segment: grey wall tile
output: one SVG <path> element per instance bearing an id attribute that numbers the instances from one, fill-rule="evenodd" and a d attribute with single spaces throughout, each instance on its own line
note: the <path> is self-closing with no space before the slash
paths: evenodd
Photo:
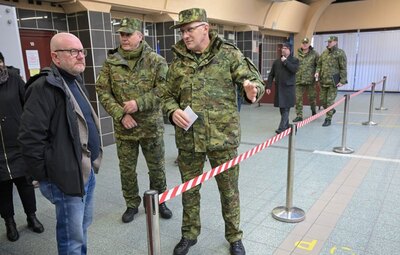
<path id="1" fill-rule="evenodd" d="M 83 11 L 85 12 L 81 12 L 77 13 L 77 24 L 78 30 L 82 30 L 89 29 L 88 15 L 87 11 Z"/>
<path id="2" fill-rule="evenodd" d="M 102 14 L 102 12 L 90 11 L 89 10 L 90 28 L 93 29 L 97 29 L 104 30 L 103 12 Z"/>
<path id="3" fill-rule="evenodd" d="M 104 31 L 95 30 L 91 30 L 92 42 L 92 48 L 106 48 L 105 42 Z"/>

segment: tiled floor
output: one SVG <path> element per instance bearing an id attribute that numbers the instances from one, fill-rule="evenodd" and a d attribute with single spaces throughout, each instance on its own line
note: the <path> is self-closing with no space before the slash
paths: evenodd
<path id="1" fill-rule="evenodd" d="M 294 174 L 293 205 L 306 211 L 306 219 L 299 223 L 284 223 L 271 218 L 272 209 L 286 204 L 286 193 L 288 150 L 288 136 L 241 163 L 240 183 L 242 228 L 244 232 L 244 244 L 248 255 L 352 254 L 357 255 L 398 254 L 400 218 L 400 122 L 400 94 L 386 94 L 385 103 L 388 110 L 374 111 L 373 120 L 378 126 L 360 125 L 368 119 L 370 93 L 365 93 L 351 99 L 346 146 L 355 149 L 354 154 L 341 154 L 332 152 L 333 147 L 342 145 L 343 104 L 339 105 L 331 127 L 321 127 L 323 116 L 300 128 L 295 137 L 296 148 Z M 118 165 L 115 146 L 109 146 L 104 149 L 104 162 L 97 180 L 94 223 L 89 229 L 89 254 L 102 255 L 147 254 L 147 239 L 144 209 L 140 208 L 139 213 L 132 223 L 124 224 L 120 220 L 125 207 L 121 192 Z M 47 229 L 40 235 L 27 230 L 24 214 L 17 194 L 15 199 L 16 219 L 21 239 L 13 243 L 6 239 L 4 224 L 0 224 L 0 255 L 56 254 L 54 207 L 37 191 L 38 217 Z M 229 246 L 224 237 L 224 226 L 220 210 L 219 194 L 214 179 L 202 185 L 202 232 L 196 245 L 192 247 L 189 255 L 229 254 Z M 266 104 L 259 106 L 255 105 L 243 105 L 241 113 L 242 141 L 238 152 L 242 153 L 273 137 L 280 118 L 278 109 Z M 167 202 L 175 215 L 169 220 L 160 219 L 161 254 L 172 254 L 173 248 L 180 238 L 181 210 L 181 195 Z M 174 141 L 174 131 L 171 125 L 165 127 L 167 181 L 170 188 L 180 184 L 179 170 L 174 164 L 177 152 Z M 148 188 L 148 177 L 143 157 L 138 163 L 138 174 L 141 194 Z M 306 105 L 304 117 L 309 117 L 310 111 Z M 376 107 L 380 102 L 380 97 L 375 97 Z M 291 119 L 296 117 L 292 108 Z M 211 170 L 208 164 L 205 171 Z"/>

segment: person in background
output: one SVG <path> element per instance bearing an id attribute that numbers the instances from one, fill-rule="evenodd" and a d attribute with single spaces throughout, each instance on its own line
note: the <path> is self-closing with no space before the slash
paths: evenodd
<path id="1" fill-rule="evenodd" d="M 94 173 L 98 172 L 102 156 L 99 128 L 99 120 L 89 101 L 87 92 L 82 81 L 81 74 L 85 69 L 85 59 L 87 52 L 83 47 L 81 42 L 75 35 L 68 33 L 58 33 L 51 38 L 50 45 L 52 63 L 50 67 L 42 69 L 40 74 L 31 77 L 26 86 L 25 103 L 21 119 L 20 132 L 18 138 L 22 148 L 22 154 L 26 164 L 30 166 L 29 171 L 35 179 L 40 182 L 39 188 L 44 197 L 56 206 L 56 235 L 59 254 L 87 254 L 87 230 L 93 219 L 94 201 L 94 192 L 96 181 Z"/>
<path id="2" fill-rule="evenodd" d="M 268 77 L 267 92 L 271 89 L 273 80 L 275 80 L 275 88 L 274 106 L 279 107 L 281 116 L 281 120 L 278 129 L 274 131 L 278 134 L 286 130 L 289 126 L 289 116 L 290 108 L 294 106 L 295 102 L 295 76 L 299 66 L 299 61 L 291 53 L 291 44 L 287 42 L 282 44 L 282 56 L 274 61 L 270 72 Z"/>
<path id="3" fill-rule="evenodd" d="M 14 218 L 13 191 L 13 184 L 16 185 L 23 207 L 27 217 L 28 228 L 37 233 L 41 233 L 45 230 L 42 224 L 36 217 L 36 201 L 34 189 L 30 177 L 26 171 L 27 164 L 24 164 L 17 139 L 19 126 L 24 103 L 25 84 L 17 72 L 11 71 L 6 67 L 3 54 L 0 51 L 0 214 L 5 222 L 7 237 L 8 241 L 18 241 L 19 235 Z"/>
<path id="4" fill-rule="evenodd" d="M 337 47 L 338 40 L 337 36 L 330 36 L 327 41 L 328 43 L 327 48 L 321 55 L 318 62 L 317 69 L 315 74 L 315 78 L 320 81 L 320 100 L 324 109 L 325 109 L 332 105 L 336 99 L 337 93 L 338 88 L 346 84 L 347 82 L 347 58 L 345 52 Z M 332 118 L 336 111 L 335 109 L 332 109 L 326 113 L 326 117 L 324 122 L 322 125 L 323 127 L 330 126 Z"/>
<path id="5" fill-rule="evenodd" d="M 318 61 L 319 55 L 310 44 L 309 40 L 306 36 L 302 41 L 301 47 L 298 49 L 297 56 L 299 60 L 299 68 L 296 74 L 296 117 L 293 122 L 303 121 L 303 97 L 306 92 L 309 99 L 312 115 L 316 115 L 316 95 L 317 95 L 314 77 Z"/>
<path id="6" fill-rule="evenodd" d="M 237 149 L 240 143 L 240 125 L 237 95 L 237 86 L 241 87 L 248 102 L 254 103 L 264 94 L 264 86 L 259 73 L 253 63 L 249 60 L 232 44 L 228 43 L 219 37 L 215 31 L 211 31 L 205 9 L 193 8 L 179 12 L 179 22 L 170 28 L 180 29 L 182 39 L 171 47 L 175 57 L 169 68 L 165 90 L 160 93 L 165 105 L 167 115 L 175 127 L 175 137 L 178 150 L 178 163 L 183 183 L 202 174 L 206 155 L 213 168 L 232 159 L 237 156 Z M 230 254 L 241 255 L 245 254 L 245 249 L 241 239 L 243 234 L 240 228 L 240 207 L 238 183 L 240 166 L 236 165 L 215 177 L 217 182 L 220 195 L 223 216 L 225 223 L 225 238 L 230 244 Z M 174 255 L 187 254 L 191 246 L 195 245 L 201 230 L 200 215 L 200 184 L 183 194 L 182 200 L 183 208 L 183 215 L 181 231 L 182 237 L 174 249 Z M 187 107 L 191 108 L 198 117 L 191 126 Z"/>
<path id="7" fill-rule="evenodd" d="M 105 62 L 96 82 L 96 89 L 101 103 L 113 119 L 120 169 L 122 190 L 127 208 L 121 217 L 124 223 L 132 222 L 134 215 L 138 213 L 138 208 L 141 202 L 136 171 L 139 150 L 140 146 L 149 170 L 150 188 L 161 193 L 166 190 L 165 162 L 164 129 L 162 110 L 162 105 L 159 98 L 155 96 L 154 91 L 165 85 L 166 75 L 168 68 L 166 60 L 159 55 L 143 40 L 142 27 L 142 22 L 137 19 L 123 18 L 119 27 L 120 45 L 117 49 L 109 51 L 109 57 Z M 170 219 L 173 213 L 163 202 L 159 207 L 160 216 L 165 219 Z"/>

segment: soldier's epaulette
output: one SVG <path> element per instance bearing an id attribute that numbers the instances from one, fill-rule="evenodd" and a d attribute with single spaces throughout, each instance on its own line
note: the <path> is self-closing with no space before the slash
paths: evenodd
<path id="1" fill-rule="evenodd" d="M 239 50 L 237 46 L 234 44 L 225 40 L 224 39 L 223 46 L 221 47 L 226 48 L 233 48 L 237 50 Z"/>

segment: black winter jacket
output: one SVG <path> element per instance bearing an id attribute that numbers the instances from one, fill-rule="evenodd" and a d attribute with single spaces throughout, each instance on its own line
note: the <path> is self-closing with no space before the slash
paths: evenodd
<path id="1" fill-rule="evenodd" d="M 9 76 L 8 80 L 0 85 L 0 181 L 4 181 L 24 176 L 26 175 L 26 173 L 17 139 L 20 122 L 20 118 L 22 113 L 24 98 L 24 82 L 19 75 L 13 72 L 9 72 Z"/>
<path id="2" fill-rule="evenodd" d="M 19 139 L 22 149 L 23 158 L 29 166 L 29 170 L 33 177 L 38 181 L 47 180 L 56 184 L 59 189 L 67 195 L 76 196 L 84 196 L 84 184 L 82 174 L 82 151 L 76 114 L 58 69 L 53 65 L 48 69 L 42 70 L 41 73 L 33 77 L 27 82 L 26 89 L 24 110 L 21 119 Z M 85 88 L 81 86 L 83 90 L 87 94 Z"/>

